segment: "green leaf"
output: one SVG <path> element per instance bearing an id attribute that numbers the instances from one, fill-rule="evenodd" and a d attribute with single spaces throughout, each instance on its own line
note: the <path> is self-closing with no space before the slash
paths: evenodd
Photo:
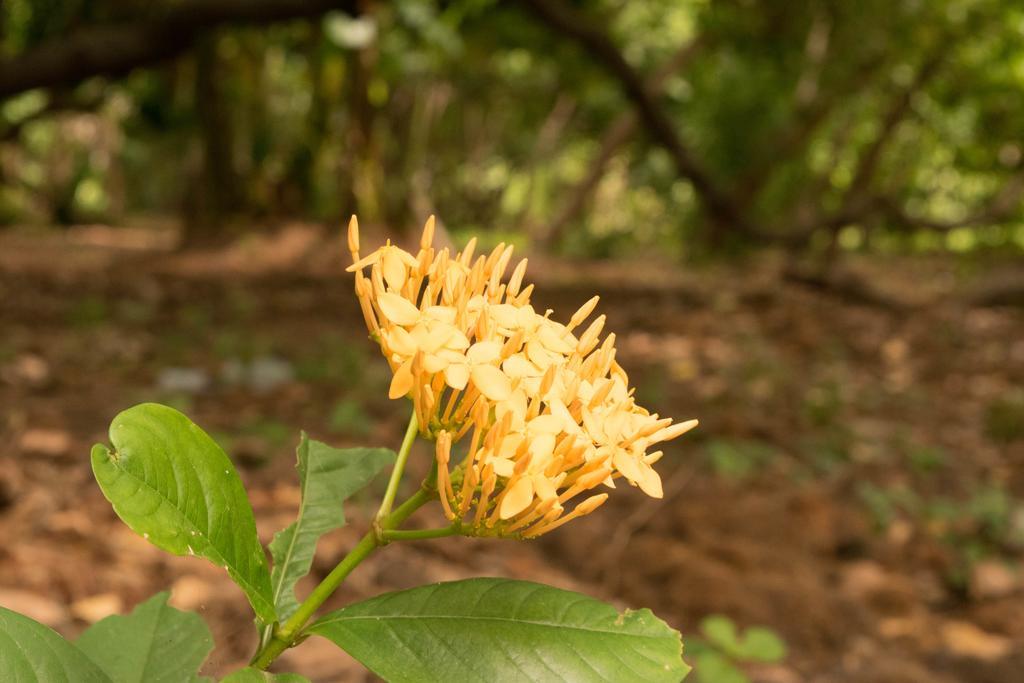
<path id="1" fill-rule="evenodd" d="M 701 630 L 710 643 L 732 658 L 743 658 L 737 627 L 729 617 L 715 614 L 705 618 L 700 625 Z"/>
<path id="2" fill-rule="evenodd" d="M 750 627 L 741 636 L 734 622 L 724 615 L 712 615 L 702 620 L 700 628 L 711 644 L 727 656 L 740 661 L 778 662 L 786 657 L 786 647 L 784 641 L 770 629 L 762 627 Z"/>
<path id="3" fill-rule="evenodd" d="M 266 557 L 257 537 L 253 513 L 240 478 L 223 450 L 204 432 L 179 411 L 157 404 L 140 404 L 119 414 L 109 427 L 113 451 L 100 444 L 93 447 L 91 459 L 95 478 L 119 517 L 135 531 L 160 548 L 175 554 L 201 556 L 226 569 L 231 577 L 245 592 L 258 617 L 265 623 L 274 622 L 275 616 Z"/>
<path id="4" fill-rule="evenodd" d="M 136 607 L 130 615 L 108 617 L 94 624 L 81 635 L 76 644 L 87 656 L 114 680 L 120 683 L 160 681 L 173 682 L 198 680 L 197 672 L 213 647 L 213 639 L 204 621 L 194 613 L 180 611 L 167 605 L 168 593 L 163 591 Z"/>
<path id="5" fill-rule="evenodd" d="M 744 672 L 738 668 L 724 655 L 713 650 L 707 650 L 694 657 L 694 670 L 698 683 L 750 683 L 750 680 Z"/>
<path id="6" fill-rule="evenodd" d="M 51 629 L 25 616 L 4 608 L 0 607 L 0 681 L 16 681 L 20 683 L 112 683 L 111 679 L 82 652 Z"/>
<path id="7" fill-rule="evenodd" d="M 220 683 L 310 683 L 309 679 L 297 674 L 291 673 L 272 674 L 253 667 L 247 667 L 247 668 L 234 672 L 222 679 Z"/>
<path id="8" fill-rule="evenodd" d="M 310 628 L 311 632 L 328 638 L 383 678 L 394 682 L 417 681 L 521 681 L 560 680 L 584 682 L 636 680 L 650 683 L 682 680 L 690 669 L 682 660 L 682 643 L 680 635 L 646 609 L 619 613 L 611 606 L 583 595 L 531 582 L 486 578 L 436 584 L 382 595 L 326 615 Z"/>
<path id="9" fill-rule="evenodd" d="M 393 451 L 381 448 L 336 449 L 317 441 L 310 441 L 303 432 L 297 452 L 298 466 L 301 488 L 301 502 L 296 522 L 276 534 L 269 546 L 273 560 L 271 580 L 274 601 L 279 620 L 283 621 L 293 614 L 298 606 L 294 591 L 297 581 L 309 572 L 318 539 L 324 534 L 345 525 L 343 503 L 347 498 L 370 482 L 385 466 L 394 462 L 397 456 Z"/>
<path id="10" fill-rule="evenodd" d="M 744 659 L 756 661 L 772 663 L 781 661 L 786 657 L 787 649 L 785 642 L 772 630 L 762 627 L 752 627 L 746 630 L 740 643 L 740 647 Z"/>

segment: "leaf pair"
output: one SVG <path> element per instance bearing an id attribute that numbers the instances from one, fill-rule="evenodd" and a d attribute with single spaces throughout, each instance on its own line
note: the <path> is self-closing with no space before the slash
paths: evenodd
<path id="1" fill-rule="evenodd" d="M 195 683 L 212 680 L 199 676 L 197 672 L 213 647 L 213 639 L 206 625 L 198 615 L 177 610 L 167 605 L 168 593 L 163 591 L 136 607 L 130 615 L 107 617 L 87 629 L 73 645 L 51 629 L 25 616 L 0 607 L 0 680 L 27 683 Z M 293 674 L 272 675 L 253 669 L 243 669 L 222 679 L 222 683 L 308 683 L 307 679 Z"/>
<path id="2" fill-rule="evenodd" d="M 274 561 L 273 574 L 268 571 L 266 556 L 257 536 L 254 516 L 241 480 L 227 455 L 211 438 L 181 412 L 159 404 L 142 404 L 124 411 L 114 419 L 109 430 L 113 451 L 98 443 L 92 450 L 92 467 L 98 483 L 120 518 L 132 529 L 162 549 L 175 554 L 201 556 L 226 569 L 230 577 L 243 589 L 259 620 L 265 625 L 284 620 L 297 609 L 294 584 L 310 570 L 317 540 L 324 533 L 344 525 L 343 502 L 372 479 L 385 466 L 394 461 L 395 453 L 386 449 L 335 449 L 302 435 L 297 458 L 303 497 L 297 521 L 276 535 L 270 546 Z"/>
<path id="3" fill-rule="evenodd" d="M 701 621 L 701 630 L 710 643 L 725 654 L 734 659 L 742 661 L 777 662 L 786 657 L 786 644 L 773 631 L 764 627 L 750 627 L 740 634 L 734 622 L 724 615 L 712 615 Z"/>
<path id="4" fill-rule="evenodd" d="M 783 640 L 770 629 L 763 627 L 750 627 L 741 634 L 733 620 L 723 615 L 712 615 L 702 620 L 700 629 L 705 639 L 688 639 L 687 648 L 693 660 L 701 683 L 750 683 L 750 679 L 739 666 L 744 663 L 753 662 L 775 663 L 784 659 L 788 650 Z"/>

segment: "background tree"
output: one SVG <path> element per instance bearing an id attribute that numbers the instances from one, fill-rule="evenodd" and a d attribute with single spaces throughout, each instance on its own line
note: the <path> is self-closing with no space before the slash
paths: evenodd
<path id="1" fill-rule="evenodd" d="M 199 238 L 232 225 L 230 218 L 293 215 L 332 220 L 350 211 L 396 226 L 430 211 L 467 230 L 529 231 L 534 239 L 597 255 L 626 246 L 656 246 L 683 253 L 777 243 L 794 249 L 987 244 L 1020 246 L 1024 124 L 1022 10 L 1002 0 L 945 0 L 941 2 L 804 0 L 782 3 L 538 0 L 368 3 L 276 0 L 151 3 L 10 0 L 0 11 L 0 136 L 3 153 L 0 216 L 8 221 L 126 220 L 137 212 L 183 212 Z"/>

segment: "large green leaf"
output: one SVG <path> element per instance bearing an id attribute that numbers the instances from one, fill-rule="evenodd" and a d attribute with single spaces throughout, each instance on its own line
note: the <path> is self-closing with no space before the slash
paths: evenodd
<path id="1" fill-rule="evenodd" d="M 487 578 L 436 584 L 382 595 L 328 614 L 313 625 L 310 632 L 327 637 L 383 678 L 394 682 L 463 681 L 571 681 L 575 682 L 642 681 L 650 683 L 682 680 L 690 669 L 682 660 L 681 636 L 648 610 L 618 612 L 611 606 L 583 595 L 531 582 Z"/>
<path id="2" fill-rule="evenodd" d="M 108 617 L 94 624 L 79 637 L 76 645 L 114 680 L 120 683 L 178 682 L 199 680 L 196 674 L 213 647 L 213 639 L 204 621 L 196 614 L 177 610 L 167 605 L 168 593 L 163 591 L 136 607 L 130 615 Z"/>
<path id="3" fill-rule="evenodd" d="M 92 467 L 98 483 L 117 514 L 135 531 L 157 546 L 174 554 L 202 556 L 226 569 L 231 577 L 245 592 L 258 617 L 265 623 L 274 622 L 275 616 L 266 557 L 257 537 L 253 513 L 240 478 L 223 450 L 204 432 L 179 411 L 157 404 L 141 404 L 124 411 L 115 418 L 110 427 L 111 450 L 99 444 L 92 448 Z"/>
<path id="4" fill-rule="evenodd" d="M 274 561 L 271 579 L 274 600 L 279 620 L 285 620 L 295 612 L 298 606 L 294 591 L 295 583 L 309 572 L 312 563 L 317 541 L 324 534 L 345 524 L 343 504 L 347 498 L 370 482 L 386 465 L 394 462 L 396 454 L 388 449 L 376 448 L 337 449 L 310 439 L 303 432 L 297 452 L 297 465 L 301 487 L 301 501 L 297 521 L 276 534 L 269 547 Z"/>
<path id="5" fill-rule="evenodd" d="M 10 681 L 20 683 L 112 683 L 110 678 L 82 652 L 51 629 L 23 615 L 0 607 L 0 681 Z"/>
<path id="6" fill-rule="evenodd" d="M 273 674 L 253 667 L 249 667 L 232 673 L 220 680 L 220 683 L 310 683 L 310 680 L 298 674 L 290 673 Z"/>

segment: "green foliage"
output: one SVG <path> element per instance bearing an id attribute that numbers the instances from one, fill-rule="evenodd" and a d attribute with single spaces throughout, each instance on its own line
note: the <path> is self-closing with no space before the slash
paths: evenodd
<path id="1" fill-rule="evenodd" d="M 751 683 L 741 667 L 747 663 L 775 663 L 783 661 L 787 655 L 787 648 L 784 641 L 773 631 L 764 627 L 750 627 L 741 634 L 732 620 L 724 615 L 711 615 L 701 622 L 700 628 L 703 638 L 687 638 L 687 650 L 695 665 L 696 680 L 700 683 Z"/>
<path id="2" fill-rule="evenodd" d="M 156 595 L 135 608 L 130 615 L 108 617 L 94 624 L 79 637 L 76 645 L 113 680 L 122 683 L 197 681 L 201 680 L 196 673 L 213 647 L 213 639 L 203 620 L 196 614 L 179 611 L 167 605 L 168 593 L 164 592 Z"/>
<path id="3" fill-rule="evenodd" d="M 902 514 L 913 516 L 919 514 L 923 507 L 922 500 L 915 491 L 904 486 L 881 487 L 869 482 L 864 482 L 858 488 L 858 495 L 870 514 L 877 529 L 882 530 L 886 529 Z"/>
<path id="4" fill-rule="evenodd" d="M 906 456 L 912 468 L 919 473 L 926 474 L 937 471 L 945 467 L 949 460 L 949 455 L 947 451 L 939 447 L 935 447 L 923 445 L 912 445 L 906 451 Z"/>
<path id="5" fill-rule="evenodd" d="M 327 532 L 344 526 L 345 520 L 343 504 L 352 494 L 366 486 L 382 469 L 395 462 L 396 454 L 388 449 L 374 448 L 337 449 L 315 440 L 310 440 L 303 432 L 297 451 L 297 462 L 301 491 L 301 501 L 296 522 L 276 534 L 269 546 L 273 560 L 271 579 L 274 602 L 279 620 L 286 620 L 298 607 L 294 591 L 295 583 L 309 572 L 318 539 Z"/>
<path id="6" fill-rule="evenodd" d="M 805 434 L 799 440 L 800 452 L 804 459 L 817 471 L 825 474 L 833 472 L 839 469 L 850 461 L 850 450 L 855 440 L 854 436 L 846 425 L 840 422 L 830 427 Z"/>
<path id="7" fill-rule="evenodd" d="M 331 430 L 338 433 L 359 437 L 368 435 L 370 428 L 370 419 L 360 401 L 353 398 L 347 398 L 339 401 L 334 405 L 328 418 L 328 425 Z"/>
<path id="8" fill-rule="evenodd" d="M 272 451 L 284 447 L 293 437 L 292 429 L 286 424 L 276 419 L 267 417 L 256 417 L 239 426 L 239 435 L 253 437 L 266 444 L 267 448 Z"/>
<path id="9" fill-rule="evenodd" d="M 0 680 L 22 683 L 113 683 L 111 679 L 80 650 L 66 641 L 51 629 L 29 618 L 4 608 L 0 606 Z"/>
<path id="10" fill-rule="evenodd" d="M 119 414 L 110 425 L 111 450 L 98 443 L 92 450 L 92 468 L 98 483 L 117 514 L 128 526 L 158 547 L 174 554 L 201 556 L 226 569 L 231 577 L 245 592 L 258 617 L 265 623 L 272 623 L 276 618 L 266 558 L 257 537 L 253 513 L 241 481 L 230 460 L 212 439 L 186 417 L 174 409 L 155 404 L 141 404 Z"/>
<path id="11" fill-rule="evenodd" d="M 705 448 L 705 455 L 714 472 L 720 476 L 730 479 L 742 480 L 752 476 L 773 459 L 777 455 L 777 451 L 770 445 L 759 441 L 732 439 L 715 439 L 708 442 Z"/>
<path id="12" fill-rule="evenodd" d="M 943 545 L 949 554 L 950 562 L 946 572 L 946 580 L 956 589 L 964 588 L 974 564 L 982 559 L 1018 553 L 1024 546 L 1024 529 L 1019 521 L 1024 510 L 1024 505 L 1017 501 L 1004 486 L 992 484 L 976 487 L 969 495 L 960 497 L 925 495 L 903 486 L 883 487 L 864 482 L 857 490 L 877 529 L 884 530 L 901 517 L 920 526 L 921 531 Z"/>
<path id="13" fill-rule="evenodd" d="M 620 82 L 572 38 L 545 25 L 517 4 L 475 0 L 378 3 L 353 17 L 341 12 L 255 30 L 226 23 L 175 69 L 136 70 L 124 80 L 97 81 L 57 92 L 88 111 L 66 121 L 45 114 L 55 96 L 38 89 L 22 93 L 0 108 L 0 134 L 12 129 L 18 183 L 6 183 L 0 213 L 63 221 L 180 210 L 203 217 L 219 190 L 234 196 L 234 208 L 255 216 L 295 214 L 321 219 L 356 209 L 368 219 L 399 227 L 430 205 L 451 224 L 521 236 L 523 227 L 549 224 L 580 192 L 579 210 L 556 235 L 571 252 L 600 256 L 656 247 L 666 255 L 690 255 L 710 240 L 703 200 L 655 137 L 632 132 L 617 145 L 604 146 L 619 120 L 634 109 Z M 868 208 L 838 225 L 841 249 L 963 251 L 1024 246 L 1019 207 L 982 225 L 937 232 L 915 229 L 888 208 L 941 222 L 961 220 L 989 206 L 1020 168 L 1023 104 L 1011 95 L 1021 89 L 1020 8 L 1007 0 L 896 1 L 759 3 L 745 8 L 713 2 L 562 3 L 608 36 L 642 80 L 659 81 L 656 98 L 699 167 L 755 223 L 784 234 L 816 221 L 818 239 L 830 241 L 825 219 L 845 206 Z M 0 48 L 7 57 L 63 37 L 66 31 L 141 17 L 142 3 L 11 0 L 0 5 Z M 176 151 L 206 145 L 203 158 L 222 148 L 227 173 L 210 184 L 208 169 Z M 215 67 L 220 88 L 211 106 L 222 115 L 206 117 L 198 62 Z M 654 78 L 688 44 L 696 45 L 681 65 Z M 919 78 L 938 54 L 940 67 Z M 600 177 L 582 184 L 596 166 Z"/>
<path id="14" fill-rule="evenodd" d="M 251 667 L 234 672 L 221 679 L 221 683 L 310 683 L 308 679 L 297 674 L 289 673 L 274 674 Z"/>
<path id="15" fill-rule="evenodd" d="M 110 312 L 108 304 L 102 298 L 90 295 L 73 302 L 67 313 L 69 323 L 76 326 L 89 327 L 97 325 L 104 322 L 110 318 Z"/>
<path id="16" fill-rule="evenodd" d="M 111 449 L 99 444 L 91 451 L 96 480 L 119 516 L 135 531 L 169 553 L 200 555 L 227 569 L 231 578 L 243 588 L 257 616 L 262 635 L 253 666 L 233 673 L 223 680 L 235 683 L 308 683 L 302 676 L 264 672 L 282 652 L 316 633 L 329 639 L 382 676 L 394 681 L 478 680 L 681 681 L 690 670 L 682 659 L 682 637 L 647 610 L 618 612 L 611 606 L 575 593 L 533 583 L 501 579 L 476 579 L 431 585 L 383 595 L 333 611 L 308 627 L 308 621 L 351 571 L 374 550 L 390 542 L 426 536 L 396 527 L 437 495 L 424 485 L 409 499 L 391 508 L 407 455 L 418 431 L 412 418 L 399 457 L 389 449 L 336 449 L 302 435 L 296 455 L 302 498 L 296 522 L 274 536 L 270 546 L 275 568 L 269 573 L 243 486 L 226 455 L 207 434 L 177 410 L 156 404 L 140 404 L 117 415 L 110 426 Z M 212 647 L 212 637 L 200 617 L 167 606 L 168 593 L 157 594 L 128 615 L 107 617 L 83 633 L 76 648 L 33 621 L 0 609 L 0 643 L 19 648 L 19 659 L 0 657 L 0 674 L 27 681 L 203 681 L 196 673 Z M 345 524 L 343 502 L 393 462 L 392 477 L 375 525 L 300 606 L 294 594 L 296 582 L 309 572 L 319 537 Z M 753 630 L 729 646 L 732 654 L 764 659 L 780 656 L 770 633 Z"/>
<path id="17" fill-rule="evenodd" d="M 724 615 L 711 615 L 701 622 L 701 630 L 710 644 L 734 659 L 763 662 L 778 662 L 786 657 L 785 643 L 772 631 L 763 627 L 750 627 L 741 636 L 734 622 Z"/>
<path id="18" fill-rule="evenodd" d="M 309 631 L 330 639 L 379 675 L 391 681 L 455 681 L 474 680 L 529 681 L 553 679 L 579 681 L 680 681 L 689 669 L 683 662 L 680 636 L 647 610 L 617 612 L 613 607 L 579 594 L 534 583 L 501 579 L 472 579 L 421 587 L 384 595 L 334 611 L 317 621 Z"/>
<path id="19" fill-rule="evenodd" d="M 346 337 L 334 335 L 327 335 L 317 339 L 314 347 L 306 354 L 296 360 L 296 376 L 303 381 L 335 385 L 343 385 L 351 389 L 357 388 L 362 382 L 368 370 L 365 352 Z"/>
<path id="20" fill-rule="evenodd" d="M 803 412 L 812 425 L 819 427 L 827 427 L 832 425 L 839 416 L 843 407 L 843 399 L 841 393 L 841 385 L 837 382 L 831 381 L 812 387 L 805 396 L 803 402 Z"/>
<path id="21" fill-rule="evenodd" d="M 1024 439 L 1024 391 L 1018 390 L 1006 394 L 996 399 L 989 404 L 985 413 L 985 430 L 990 439 L 999 443 L 1007 443 L 1017 440 Z"/>

